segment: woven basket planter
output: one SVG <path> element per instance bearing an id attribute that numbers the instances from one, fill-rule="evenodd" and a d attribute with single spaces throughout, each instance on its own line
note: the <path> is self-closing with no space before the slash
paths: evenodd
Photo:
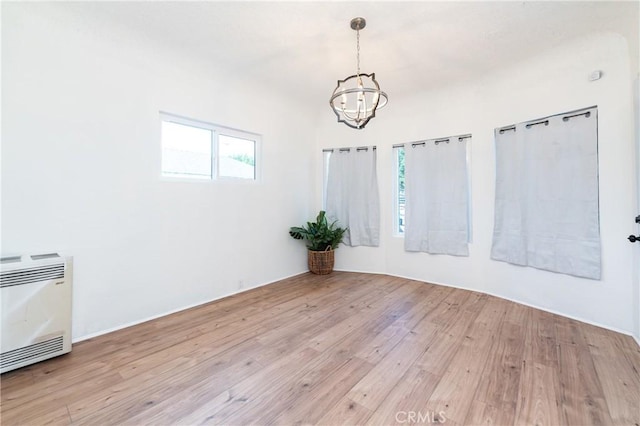
<path id="1" fill-rule="evenodd" d="M 330 249 L 323 251 L 314 251 L 308 250 L 308 265 L 310 272 L 320 275 L 324 275 L 329 274 L 333 271 L 334 263 L 334 250 Z"/>

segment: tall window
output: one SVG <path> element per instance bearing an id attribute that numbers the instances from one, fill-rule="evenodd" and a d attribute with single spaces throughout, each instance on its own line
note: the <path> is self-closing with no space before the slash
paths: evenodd
<path id="1" fill-rule="evenodd" d="M 219 179 L 258 180 L 258 156 L 260 140 L 259 135 L 168 114 L 161 112 L 161 136 L 162 158 L 161 168 L 162 176 L 171 178 L 212 180 Z"/>
<path id="2" fill-rule="evenodd" d="M 393 148 L 394 168 L 395 173 L 392 175 L 395 177 L 394 186 L 394 212 L 393 216 L 394 224 L 394 235 L 401 235 L 404 233 L 405 215 L 405 150 L 404 146 L 398 146 Z"/>
<path id="3" fill-rule="evenodd" d="M 323 152 L 323 191 L 322 196 L 323 194 L 322 203 L 323 209 L 326 210 L 326 202 L 327 186 L 327 182 L 329 171 L 329 166 L 330 158 L 334 150 L 332 149 L 324 149 Z"/>

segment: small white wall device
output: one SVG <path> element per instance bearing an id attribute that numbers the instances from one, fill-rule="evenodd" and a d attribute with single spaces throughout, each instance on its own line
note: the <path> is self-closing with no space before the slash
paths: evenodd
<path id="1" fill-rule="evenodd" d="M 0 364 L 0 374 L 5 372 L 51 358 L 71 351 L 72 270 L 72 257 L 63 257 L 56 253 L 15 256 L 0 258 L 0 295 L 1 309 Z"/>

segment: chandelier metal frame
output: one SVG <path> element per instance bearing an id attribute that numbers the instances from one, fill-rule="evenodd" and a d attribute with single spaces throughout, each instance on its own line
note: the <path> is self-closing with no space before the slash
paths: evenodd
<path id="1" fill-rule="evenodd" d="M 375 73 L 368 74 L 360 72 L 360 30 L 366 26 L 366 20 L 360 16 L 351 20 L 350 27 L 356 31 L 357 51 L 356 49 L 357 67 L 357 73 L 337 82 L 337 86 L 332 95 L 329 102 L 332 109 L 338 118 L 338 122 L 341 122 L 352 128 L 361 129 L 374 117 L 377 109 L 384 107 L 388 101 L 388 97 L 386 93 L 382 91 L 375 77 Z"/>

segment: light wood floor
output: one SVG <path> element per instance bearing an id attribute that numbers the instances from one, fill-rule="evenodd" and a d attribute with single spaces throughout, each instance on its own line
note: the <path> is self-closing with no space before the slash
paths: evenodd
<path id="1" fill-rule="evenodd" d="M 72 353 L 1 376 L 2 425 L 80 424 L 85 425 L 131 424 L 173 424 L 427 424 L 442 420 L 445 424 L 636 425 L 640 423 L 640 348 L 630 337 L 482 294 L 386 276 L 336 272 L 328 276 L 303 275 L 77 344 Z"/>

